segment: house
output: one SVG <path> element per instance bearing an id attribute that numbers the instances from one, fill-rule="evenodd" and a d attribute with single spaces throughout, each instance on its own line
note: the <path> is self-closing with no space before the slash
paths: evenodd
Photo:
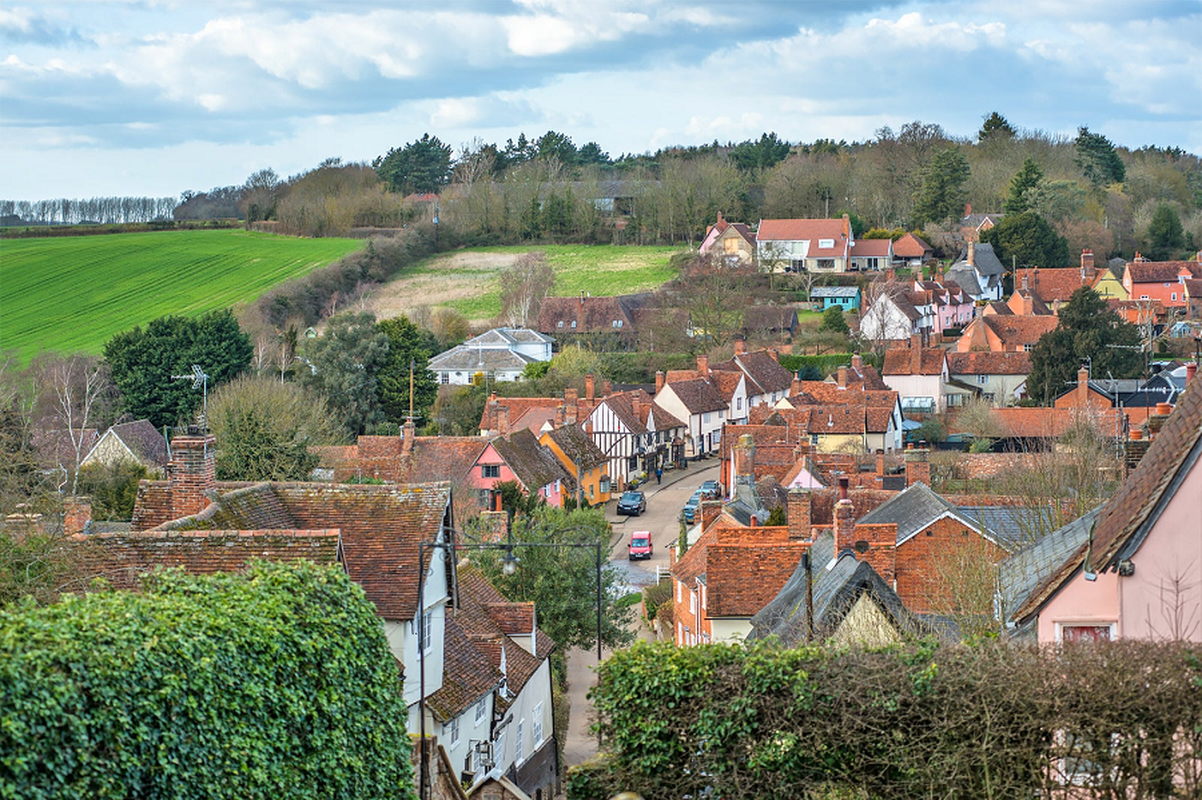
<path id="1" fill-rule="evenodd" d="M 761 220 L 758 226 L 756 236 L 758 258 L 761 265 L 784 264 L 786 271 L 845 272 L 851 268 L 850 261 L 854 239 L 848 214 L 839 219 L 797 219 Z"/>
<path id="2" fill-rule="evenodd" d="M 889 238 L 881 239 L 862 239 L 852 243 L 850 262 L 850 270 L 855 271 L 881 271 L 891 267 L 893 260 L 893 241 Z"/>
<path id="3" fill-rule="evenodd" d="M 445 481 L 457 486 L 463 482 L 488 442 L 482 437 L 417 436 L 413 422 L 406 422 L 400 436 L 359 436 L 355 445 L 318 447 L 312 448 L 321 458 L 319 471 L 325 473 L 320 477 L 337 482 L 361 482 L 365 479 L 393 483 Z"/>
<path id="4" fill-rule="evenodd" d="M 1131 423 L 1138 425 L 1144 423 L 1160 404 L 1174 404 L 1177 400 L 1180 389 L 1174 380 L 1163 372 L 1153 376 L 1146 381 L 1142 379 L 1091 379 L 1088 368 L 1082 367 L 1078 372 L 1076 386 L 1069 388 L 1054 400 L 1054 407 L 1062 409 L 1084 408 L 1099 409 L 1122 408 Z"/>
<path id="5" fill-rule="evenodd" d="M 1186 317 L 1190 320 L 1197 321 L 1202 320 L 1202 279 L 1186 279 L 1183 283 L 1185 293 L 1187 309 Z"/>
<path id="6" fill-rule="evenodd" d="M 950 329 L 960 329 L 971 321 L 974 315 L 974 304 L 972 298 L 953 281 L 946 280 L 938 271 L 932 280 L 915 279 L 912 291 L 925 293 L 929 299 L 928 303 L 934 306 L 934 320 L 932 326 L 935 330 L 942 331 Z"/>
<path id="7" fill-rule="evenodd" d="M 631 342 L 637 334 L 636 321 L 639 312 L 654 299 L 651 293 L 593 297 L 590 293 L 582 291 L 578 297 L 546 297 L 540 308 L 537 329 L 540 333 L 561 338 L 571 335 L 598 335 L 624 342 Z"/>
<path id="8" fill-rule="evenodd" d="M 575 480 L 579 494 L 577 500 L 585 500 L 590 506 L 609 502 L 612 490 L 609 472 L 609 462 L 607 456 L 596 445 L 588 434 L 578 425 L 565 425 L 540 434 L 539 443 L 550 450 Z"/>
<path id="9" fill-rule="evenodd" d="M 471 484 L 477 489 L 485 507 L 491 507 L 497 484 L 515 480 L 526 495 L 540 495 L 550 506 L 563 507 L 565 497 L 575 492 L 576 486 L 574 478 L 548 449 L 542 446 L 533 433 L 524 428 L 503 436 L 499 436 L 488 443 L 469 472 Z"/>
<path id="10" fill-rule="evenodd" d="M 1123 284 L 1123 273 L 1125 269 L 1125 263 L 1120 259 L 1120 265 L 1117 273 L 1109 267 L 1098 272 L 1092 284 L 1093 290 L 1102 298 L 1106 300 L 1129 300 L 1129 295 Z"/>
<path id="11" fill-rule="evenodd" d="M 937 413 L 945 411 L 947 406 L 945 385 L 950 377 L 947 355 L 942 349 L 923 346 L 920 335 L 913 335 L 908 348 L 895 348 L 886 351 L 881 372 L 882 379 L 889 388 L 897 392 L 904 412 L 927 413 Z"/>
<path id="12" fill-rule="evenodd" d="M 535 331 L 523 328 L 496 328 L 473 338 L 430 359 L 426 368 L 437 375 L 440 385 L 466 385 L 473 382 L 473 377 L 478 374 L 488 375 L 493 381 L 516 381 L 521 379 L 526 366 L 531 363 L 549 361 L 552 356 L 553 339 Z"/>
<path id="13" fill-rule="evenodd" d="M 686 424 L 660 405 L 646 391 L 636 389 L 607 394 L 592 408 L 583 424 L 595 444 L 608 459 L 608 472 L 612 483 L 619 491 L 638 473 L 653 474 L 656 468 L 683 460 Z M 657 382 L 664 380 L 662 372 L 657 374 Z"/>
<path id="14" fill-rule="evenodd" d="M 706 235 L 698 249 L 700 255 L 710 254 L 745 264 L 754 263 L 756 252 L 755 233 L 745 223 L 729 223 L 719 211 L 716 223 L 707 227 Z"/>
<path id="15" fill-rule="evenodd" d="M 729 419 L 747 419 L 747 408 L 768 404 L 774 404 L 789 392 L 793 379 L 793 374 L 780 365 L 775 351 L 770 350 L 746 351 L 743 340 L 735 339 L 735 353 L 732 359 L 710 365 L 706 362 L 711 375 L 718 372 L 738 372 L 745 377 L 743 398 L 746 402 L 742 406 L 738 405 L 739 396 L 734 397 L 736 404 L 729 409 Z"/>
<path id="16" fill-rule="evenodd" d="M 918 307 L 911 301 L 915 294 L 902 284 L 886 284 L 877 294 L 877 298 L 866 306 L 859 320 L 859 332 L 864 339 L 874 342 L 909 340 L 911 335 L 931 330 L 934 321 L 919 307 L 925 305 L 925 296 L 920 297 Z"/>
<path id="17" fill-rule="evenodd" d="M 150 475 L 159 476 L 165 470 L 168 459 L 167 439 L 147 419 L 113 425 L 98 439 L 80 462 L 80 467 L 91 465 L 110 466 L 125 460 L 145 468 Z"/>
<path id="18" fill-rule="evenodd" d="M 792 306 L 772 305 L 753 305 L 745 308 L 743 312 L 743 326 L 744 338 L 762 338 L 760 339 L 792 337 L 798 326 L 797 310 Z"/>
<path id="19" fill-rule="evenodd" d="M 969 241 L 966 250 L 948 271 L 947 277 L 963 289 L 975 301 L 1001 300 L 1005 270 L 994 251 L 992 245 L 988 243 L 981 244 L 974 241 Z"/>
<path id="20" fill-rule="evenodd" d="M 819 310 L 825 310 L 832 307 L 837 307 L 847 311 L 859 311 L 861 299 L 859 287 L 855 286 L 844 287 L 840 286 L 820 286 L 810 290 L 810 300 L 819 303 Z"/>
<path id="21" fill-rule="evenodd" d="M 852 367 L 838 367 L 833 381 L 795 381 L 790 396 L 780 401 L 770 410 L 752 414 L 752 421 L 768 424 L 774 414 L 779 415 L 781 425 L 788 425 L 806 439 L 815 452 L 891 452 L 902 448 L 903 413 L 899 394 L 885 387 L 872 368 L 863 366 L 858 355 L 853 357 Z M 872 371 L 858 382 L 851 379 L 859 369 Z"/>
<path id="22" fill-rule="evenodd" d="M 1028 291 L 1048 309 L 1048 313 L 1057 314 L 1060 306 L 1068 302 L 1074 292 L 1082 288 L 1092 288 L 1096 278 L 1096 272 L 1092 266 L 1092 254 L 1087 251 L 1083 254 L 1083 265 L 1079 268 L 1059 268 L 1055 269 L 1025 268 L 1019 270 L 1016 276 L 1016 290 Z M 1020 313 L 1016 308 L 1014 313 Z"/>
<path id="23" fill-rule="evenodd" d="M 966 204 L 964 214 L 959 223 L 961 234 L 968 241 L 979 241 L 981 233 L 992 228 L 1006 216 L 1001 213 L 973 213 L 971 204 Z"/>
<path id="24" fill-rule="evenodd" d="M 1016 634 L 1047 642 L 1129 638 L 1202 642 L 1202 554 L 1202 525 L 1198 511 L 1202 488 L 1202 391 L 1192 379 L 1134 471 L 1127 477 L 1112 498 L 1101 507 L 1091 524 L 1056 532 L 1058 548 L 1046 547 L 1044 553 L 1020 553 L 1028 563 L 1043 555 L 1051 566 L 1043 570 L 1042 580 L 1022 582 L 1004 568 L 1004 586 L 1019 590 L 1005 600 L 1009 625 Z"/>
<path id="25" fill-rule="evenodd" d="M 1166 308 L 1187 308 L 1188 304 L 1184 284 L 1186 280 L 1202 278 L 1202 251 L 1194 261 L 1178 261 L 1154 262 L 1141 258 L 1137 252 L 1135 260 L 1127 264 L 1124 270 L 1122 282 L 1130 300 L 1158 301 Z"/>
<path id="26" fill-rule="evenodd" d="M 934 256 L 933 247 L 912 232 L 906 234 L 893 243 L 893 249 L 894 263 L 899 265 L 914 268 L 920 267 Z"/>
<path id="27" fill-rule="evenodd" d="M 956 344 L 956 352 L 1031 352 L 1041 337 L 1057 328 L 1058 317 L 1050 315 L 1021 316 L 1017 315 L 987 314 L 976 318 L 965 328 Z"/>
<path id="28" fill-rule="evenodd" d="M 719 386 L 729 382 L 723 375 L 728 373 L 719 370 L 717 379 L 711 379 L 707 356 L 698 356 L 698 367 L 696 371 L 683 371 L 680 376 L 668 375 L 660 385 L 658 373 L 655 402 L 658 406 L 685 424 L 685 455 L 695 458 L 718 450 L 720 431 L 735 402 L 741 398 L 746 409 L 746 384 L 741 379 L 729 396 L 725 396 Z M 741 416 L 746 418 L 746 411 L 742 411 Z M 739 395 L 739 385 L 744 388 Z"/>
<path id="29" fill-rule="evenodd" d="M 961 352 L 947 353 L 950 379 L 975 387 L 983 399 L 997 406 L 1012 405 L 1025 395 L 1025 383 L 1031 369 L 1030 359 L 1026 352 Z"/>

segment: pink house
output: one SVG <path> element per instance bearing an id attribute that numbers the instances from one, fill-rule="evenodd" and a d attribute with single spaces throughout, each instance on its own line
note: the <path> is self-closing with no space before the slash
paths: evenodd
<path id="1" fill-rule="evenodd" d="M 1041 643 L 1088 639 L 1130 638 L 1202 642 L 1202 388 L 1192 379 L 1138 466 L 1104 506 L 1015 555 L 1002 569 L 1001 586 L 1011 628 L 1037 636 Z M 1017 590 L 1006 598 L 1007 589 Z"/>
<path id="2" fill-rule="evenodd" d="M 468 482 L 481 493 L 481 499 L 489 506 L 496 484 L 515 480 L 527 494 L 538 494 L 551 506 L 562 507 L 565 497 L 574 490 L 574 480 L 548 448 L 544 447 L 528 429 L 513 431 L 508 437 L 496 437 L 486 446 L 467 473 Z"/>

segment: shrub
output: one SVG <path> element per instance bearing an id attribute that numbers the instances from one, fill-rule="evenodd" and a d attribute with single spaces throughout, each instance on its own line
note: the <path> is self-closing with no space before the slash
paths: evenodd
<path id="1" fill-rule="evenodd" d="M 404 701 L 397 668 L 372 605 L 341 569 L 299 562 L 289 565 L 257 563 L 242 573 L 199 577 L 163 570 L 147 580 L 145 593 L 100 593 L 68 597 L 53 606 L 0 613 L 0 686 L 4 724 L 0 726 L 0 797 L 73 798 L 414 797 Z"/>

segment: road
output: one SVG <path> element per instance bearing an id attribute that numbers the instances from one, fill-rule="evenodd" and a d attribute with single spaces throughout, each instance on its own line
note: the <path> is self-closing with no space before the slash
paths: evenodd
<path id="1" fill-rule="evenodd" d="M 719 462 L 713 458 L 685 469 L 665 472 L 663 484 L 657 486 L 654 482 L 644 488 L 647 500 L 647 510 L 639 517 L 615 516 L 612 502 L 607 508 L 607 517 L 613 525 L 614 536 L 611 542 L 610 562 L 626 577 L 625 582 L 632 591 L 654 583 L 657 566 L 668 567 L 668 546 L 676 542 L 679 535 L 679 513 L 685 502 L 704 480 L 717 480 L 719 473 Z M 583 651 L 574 649 L 568 653 L 568 673 L 570 708 L 570 719 L 564 742 L 564 770 L 587 760 L 597 753 L 597 739 L 587 731 L 593 720 L 592 708 L 586 696 L 589 689 L 594 683 L 597 658 L 595 650 Z M 629 562 L 626 549 L 632 531 L 645 530 L 652 532 L 653 554 L 651 559 Z M 641 617 L 635 617 L 636 633 L 641 639 L 652 640 L 652 634 L 642 622 Z"/>

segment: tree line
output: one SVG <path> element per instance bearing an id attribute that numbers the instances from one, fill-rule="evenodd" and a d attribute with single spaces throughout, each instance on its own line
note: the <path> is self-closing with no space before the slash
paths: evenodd
<path id="1" fill-rule="evenodd" d="M 172 197 L 105 196 L 79 199 L 61 198 L 35 201 L 21 200 L 0 200 L 0 225 L 8 226 L 29 225 L 74 225 L 92 223 L 108 224 L 139 223 L 171 219 L 179 201 Z"/>

